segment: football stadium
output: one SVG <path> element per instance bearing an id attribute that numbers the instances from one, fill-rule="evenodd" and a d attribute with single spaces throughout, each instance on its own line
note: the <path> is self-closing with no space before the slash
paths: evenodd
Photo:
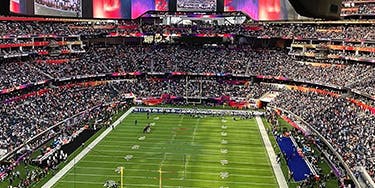
<path id="1" fill-rule="evenodd" d="M 262 188 L 375 188 L 375 0 L 106 0 L 2 0 L 0 7 L 0 188 Z"/>

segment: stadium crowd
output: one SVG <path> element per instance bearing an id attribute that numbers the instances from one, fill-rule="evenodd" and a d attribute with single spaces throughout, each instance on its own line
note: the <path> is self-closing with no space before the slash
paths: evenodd
<path id="1" fill-rule="evenodd" d="M 343 40 L 345 39 L 354 40 L 361 40 L 365 39 L 370 40 L 374 40 L 375 36 L 371 35 L 371 31 L 375 28 L 371 25 L 349 25 L 345 26 L 341 25 L 326 25 L 310 24 L 312 25 L 306 24 L 300 24 L 296 23 L 291 25 L 281 24 L 274 24 L 264 25 L 264 29 L 250 34 L 252 35 L 267 36 L 274 37 L 297 38 L 319 38 Z"/>
<path id="2" fill-rule="evenodd" d="M 4 60 L 0 65 L 0 89 L 10 88 L 24 84 L 40 81 L 47 79 L 49 77 L 47 77 L 39 72 L 35 69 L 24 62 L 14 61 L 8 60 Z"/>
<path id="3" fill-rule="evenodd" d="M 322 188 L 327 187 L 326 181 L 336 176 L 340 177 L 340 181 L 339 185 L 344 185 L 342 177 L 345 177 L 345 172 L 340 166 L 337 159 L 332 153 L 325 145 L 321 143 L 319 138 L 312 135 L 305 136 L 304 132 L 295 128 L 290 128 L 285 126 L 280 123 L 279 118 L 279 114 L 273 109 L 268 109 L 265 116 L 267 121 L 272 126 L 266 131 L 271 135 L 278 139 L 283 136 L 288 137 L 292 136 L 295 140 L 296 146 L 301 152 L 301 156 L 303 156 L 305 160 L 309 161 L 311 165 L 317 176 L 310 174 L 308 178 L 301 182 L 300 183 L 300 187 L 317 187 L 317 186 Z M 322 169 L 320 165 L 324 159 L 324 155 L 328 155 L 330 159 L 335 165 L 335 171 L 332 170 Z M 277 156 L 276 162 L 281 163 L 281 157 L 282 153 L 280 152 Z M 299 122 L 292 116 L 288 118 L 295 122 Z"/>
<path id="4" fill-rule="evenodd" d="M 375 122 L 375 115 L 368 111 L 361 108 L 343 97 L 335 97 L 328 95 L 324 95 L 313 92 L 303 92 L 295 90 L 286 90 L 277 97 L 275 101 L 271 102 L 271 106 L 276 106 L 291 112 L 299 116 L 308 123 L 326 138 L 343 158 L 345 162 L 349 165 L 353 172 L 357 172 L 357 166 L 364 166 L 372 178 L 375 178 L 375 162 L 374 158 L 375 144 L 375 128 L 372 126 Z"/>
<path id="5" fill-rule="evenodd" d="M 371 15 L 371 16 L 375 15 L 375 3 L 372 1 L 367 1 L 361 0 L 363 1 L 355 1 L 357 2 L 349 1 L 343 1 L 343 7 L 341 13 L 341 15 Z"/>
<path id="6" fill-rule="evenodd" d="M 41 91 L 36 95 L 23 99 L 14 100 L 13 102 L 5 102 L 0 109 L 0 118 L 3 123 L 0 129 L 4 134 L 0 136 L 0 149 L 4 149 L 11 151 L 32 137 L 40 133 L 55 124 L 80 112 L 84 111 L 101 104 L 119 101 L 126 101 L 125 95 L 132 93 L 138 98 L 160 97 L 164 94 L 167 94 L 179 97 L 204 97 L 208 98 L 213 97 L 229 96 L 241 99 L 259 97 L 274 88 L 261 84 L 255 84 L 233 83 L 233 81 L 217 80 L 199 80 L 202 84 L 202 86 L 193 81 L 186 84 L 185 79 L 176 79 L 162 80 L 153 78 L 151 79 L 136 79 L 119 82 L 113 82 L 91 87 L 77 86 L 73 85 L 63 86 L 53 89 L 49 89 Z M 74 131 L 73 129 L 70 134 Z"/>
<path id="7" fill-rule="evenodd" d="M 72 35 L 79 35 L 88 37 L 97 35 L 138 33 L 153 34 L 157 33 L 162 34 L 166 33 L 173 34 L 226 34 L 243 35 L 255 37 L 273 37 L 296 38 L 319 38 L 343 40 L 374 40 L 375 36 L 372 32 L 375 28 L 372 24 L 356 23 L 345 24 L 337 23 L 328 24 L 308 23 L 304 24 L 300 23 L 288 24 L 290 23 L 273 23 L 263 22 L 255 23 L 251 22 L 240 25 L 195 25 L 160 25 L 144 23 L 141 24 L 135 21 L 128 21 L 108 22 L 102 21 L 92 22 L 88 21 L 74 22 L 70 21 L 66 22 L 36 21 L 8 21 L 6 22 L 0 22 L 0 36 L 15 36 L 38 35 L 57 35 L 61 36 Z"/>
<path id="8" fill-rule="evenodd" d="M 255 49 L 245 46 L 190 47 L 182 45 L 144 45 L 140 46 L 131 46 L 89 47 L 85 54 L 60 57 L 68 60 L 61 63 L 46 63 L 56 57 L 32 57 L 25 59 L 11 59 L 3 61 L 0 65 L 0 89 L 8 88 L 48 79 L 122 72 L 145 72 L 168 73 L 172 72 L 189 73 L 210 73 L 214 75 L 220 75 L 224 73 L 279 77 L 300 81 L 349 87 L 374 96 L 374 65 L 355 63 L 349 63 L 338 60 L 330 61 L 324 66 L 318 66 L 304 62 L 284 50 L 276 49 Z M 5 102 L 0 108 L 0 121 L 4 123 L 0 127 L 0 149 L 11 151 L 28 139 L 40 133 L 58 122 L 75 114 L 104 103 L 125 100 L 127 94 L 132 93 L 138 98 L 159 97 L 166 93 L 178 97 L 195 97 L 218 98 L 224 96 L 245 99 L 258 98 L 275 88 L 266 85 L 237 80 L 183 76 L 179 78 L 152 77 L 138 78 L 86 87 L 79 85 L 52 87 L 37 95 L 11 102 Z M 91 36 L 112 33 L 128 34 L 133 32 L 152 33 L 182 33 L 186 34 L 209 33 L 232 33 L 256 37 L 319 38 L 366 40 L 375 40 L 374 26 L 369 24 L 365 25 L 350 24 L 346 25 L 290 24 L 279 24 L 261 23 L 229 27 L 213 26 L 162 26 L 121 22 L 117 25 L 112 23 L 87 23 L 21 22 L 0 22 L 0 36 L 19 35 L 34 35 L 43 34 L 70 35 L 74 34 Z M 354 171 L 359 164 L 366 167 L 370 175 L 374 178 L 375 161 L 373 160 L 375 148 L 375 130 L 372 126 L 375 122 L 375 116 L 342 98 L 290 90 L 285 90 L 271 104 L 288 110 L 302 117 L 328 139 Z M 52 129 L 45 139 L 54 134 Z M 78 128 L 74 127 L 69 134 Z M 369 53 L 370 58 L 375 57 Z"/>
<path id="9" fill-rule="evenodd" d="M 7 60 L 0 65 L 1 69 L 0 80 L 1 80 L 0 89 L 10 88 L 24 84 L 55 78 L 66 78 L 79 76 L 105 74 L 109 74 L 117 72 L 140 72 L 144 73 L 151 72 L 167 73 L 174 72 L 190 73 L 233 74 L 243 74 L 257 76 L 261 75 L 265 76 L 282 77 L 292 80 L 305 82 L 316 83 L 324 85 L 346 86 L 353 88 L 370 95 L 374 95 L 371 85 L 366 84 L 371 81 L 374 71 L 373 66 L 368 64 L 354 63 L 349 63 L 338 60 L 321 61 L 322 65 L 316 65 L 314 61 L 298 58 L 283 50 L 253 49 L 249 47 L 243 46 L 228 48 L 222 46 L 216 47 L 190 47 L 182 45 L 116 46 L 89 48 L 87 53 L 54 57 L 40 57 L 30 58 L 20 62 L 12 60 Z M 63 59 L 62 63 L 48 63 Z"/>
<path id="10" fill-rule="evenodd" d="M 365 75 L 364 78 L 361 79 L 360 82 L 352 83 L 354 84 L 350 87 L 361 92 L 367 94 L 371 96 L 375 96 L 375 70 L 371 71 L 373 72 L 369 72 L 372 74 Z"/>
<path id="11" fill-rule="evenodd" d="M 105 102 L 111 102 L 113 98 L 109 97 L 112 91 L 107 88 L 107 90 L 104 86 L 87 89 L 83 89 L 79 87 L 63 87 L 55 89 L 50 89 L 35 96 L 28 97 L 27 100 L 22 100 L 1 104 L 1 120 L 4 124 L 0 127 L 2 134 L 0 138 L 0 148 L 11 151 L 23 143 L 30 138 L 45 130 L 49 127 L 59 122 L 80 112 L 91 108 Z"/>

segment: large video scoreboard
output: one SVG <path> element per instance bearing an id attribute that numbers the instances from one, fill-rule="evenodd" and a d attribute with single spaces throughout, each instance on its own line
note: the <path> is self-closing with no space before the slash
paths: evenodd
<path id="1" fill-rule="evenodd" d="M 10 0 L 10 11 L 14 13 L 26 15 L 56 16 L 67 17 L 100 18 L 129 19 L 134 19 L 138 17 L 149 10 L 166 11 L 189 11 L 212 12 L 237 11 L 242 11 L 255 20 L 270 20 L 287 19 L 287 12 L 289 11 L 290 7 L 288 0 Z"/>

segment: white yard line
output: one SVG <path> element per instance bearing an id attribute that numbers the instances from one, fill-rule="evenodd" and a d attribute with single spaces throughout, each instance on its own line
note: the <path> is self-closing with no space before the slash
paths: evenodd
<path id="1" fill-rule="evenodd" d="M 177 133 L 175 130 L 170 141 L 170 144 L 172 144 L 172 143 L 175 139 L 177 135 Z M 183 116 L 182 116 L 179 121 L 178 126 L 182 126 L 181 125 L 183 119 Z"/>
<path id="2" fill-rule="evenodd" d="M 107 149 L 100 149 L 100 151 L 106 153 L 104 152 L 111 153 L 112 156 L 113 154 L 114 153 L 123 153 L 123 151 L 117 150 L 111 149 L 113 150 Z M 238 154 L 248 155 L 248 151 L 240 150 L 242 148 L 237 149 L 238 148 L 230 150 L 237 153 Z M 155 154 L 157 152 L 163 153 L 159 150 L 155 149 L 155 151 L 144 151 L 136 150 L 133 152 L 138 153 L 146 153 Z M 212 154 L 210 155 L 215 155 L 216 156 L 215 152 L 217 152 L 219 148 L 220 151 L 220 147 L 218 147 L 214 149 L 205 149 L 206 152 L 211 152 Z M 259 153 L 261 154 L 265 152 L 263 151 L 252 151 L 252 153 Z M 208 155 L 210 154 L 195 154 L 198 155 Z M 141 148 L 153 148 L 151 147 L 147 147 L 145 146 Z M 258 139 L 257 141 L 259 141 Z M 231 146 L 232 148 L 232 145 Z"/>
<path id="3" fill-rule="evenodd" d="M 68 181 L 62 180 L 64 181 L 60 181 L 64 183 L 68 183 L 83 184 L 100 185 L 103 185 L 103 182 L 84 181 Z M 145 184 L 133 184 L 125 183 L 126 186 L 137 187 L 159 187 L 159 185 Z M 172 188 L 176 188 L 176 186 L 171 186 L 163 185 L 163 187 L 168 188 L 168 187 Z M 183 187 L 186 188 L 200 188 L 198 187 Z"/>
<path id="4" fill-rule="evenodd" d="M 190 157 L 190 155 L 186 155 L 185 153 L 184 158 L 184 169 L 183 178 L 181 179 L 185 179 L 187 171 L 187 168 Z"/>
<path id="5" fill-rule="evenodd" d="M 192 142 L 191 140 L 191 145 L 195 145 L 194 144 L 196 133 L 197 130 L 200 122 L 200 119 L 198 119 L 195 125 L 195 127 L 193 133 Z"/>
<path id="6" fill-rule="evenodd" d="M 267 152 L 274 172 L 278 183 L 280 188 L 288 188 L 288 186 L 282 171 L 280 166 L 276 161 L 276 155 L 274 151 L 271 143 L 268 136 L 261 118 L 258 116 L 257 115 L 256 119 L 260 133 L 262 138 Z"/>
<path id="7" fill-rule="evenodd" d="M 129 114 L 133 111 L 134 107 L 132 107 L 117 120 L 100 135 L 89 145 L 85 148 L 72 160 L 62 169 L 46 183 L 41 187 L 44 188 L 49 188 L 53 186 L 57 182 L 71 169 L 93 148 L 103 139 L 112 131 L 112 126 L 115 127 L 121 123 Z"/>
<path id="8" fill-rule="evenodd" d="M 273 183 L 253 182 L 242 182 L 232 181 L 228 181 L 228 183 L 240 184 L 247 185 L 276 185 Z M 83 174 L 79 173 L 74 175 L 79 176 L 88 177 L 86 176 L 95 177 L 118 177 L 118 175 L 113 175 L 107 176 L 109 175 L 93 174 Z M 183 180 L 189 181 L 198 182 L 221 182 L 220 180 L 204 179 L 187 178 Z M 126 176 L 126 178 L 131 179 L 159 179 L 156 177 L 138 176 Z M 171 177 L 170 180 L 181 180 L 181 178 L 175 178 Z M 244 177 L 258 177 L 256 176 L 241 176 Z M 259 177 L 268 178 L 270 177 L 259 176 Z M 73 183 L 77 182 L 79 181 L 70 181 Z M 212 173 L 211 176 L 212 174 L 216 175 L 216 173 Z M 100 183 L 98 182 L 91 182 L 94 183 Z M 65 182 L 67 181 L 63 181 L 61 182 Z M 151 183 L 150 186 L 152 186 Z M 164 170 L 163 172 L 165 172 Z M 127 185 L 126 183 L 125 185 Z"/>
<path id="9" fill-rule="evenodd" d="M 261 163 L 257 162 L 249 163 L 241 162 L 239 163 L 234 161 L 230 163 L 232 164 L 249 165 L 269 165 L 269 163 Z M 100 161 L 100 163 L 111 164 L 118 164 L 118 161 Z M 84 163 L 98 163 L 98 161 L 96 160 L 85 160 L 81 162 Z M 216 162 L 218 161 L 208 160 L 199 160 L 200 162 L 204 162 L 211 163 Z M 155 163 L 147 163 L 143 162 L 140 164 L 145 165 L 155 165 Z M 128 161 L 127 164 L 139 164 L 139 162 L 134 162 Z M 174 164 L 170 164 L 168 165 L 177 166 L 183 166 L 181 165 L 176 163 Z M 164 160 L 163 160 L 162 163 L 166 161 Z"/>
<path id="10" fill-rule="evenodd" d="M 79 166 L 75 167 L 78 169 L 84 169 L 101 170 L 109 170 L 113 171 L 113 168 L 104 167 L 88 166 L 83 167 Z M 244 168 L 238 167 L 226 167 L 227 169 L 238 170 L 247 170 L 250 168 L 246 167 L 242 167 Z M 127 171 L 142 171 L 146 172 L 153 171 L 153 170 L 143 169 L 127 169 Z M 270 169 L 260 168 L 251 168 L 251 170 L 261 171 L 268 172 L 269 170 Z M 207 167 L 207 169 L 221 169 L 224 167 L 220 166 L 209 166 L 211 167 Z M 155 163 L 148 163 L 146 164 L 142 163 L 142 165 L 155 165 Z M 190 165 L 193 167 L 198 167 L 200 166 L 194 165 Z M 182 167 L 182 166 L 177 164 L 176 166 L 178 167 Z M 157 170 L 154 170 L 155 171 L 153 172 L 157 172 Z M 200 173 L 198 172 L 194 172 L 195 173 Z M 193 173 L 193 172 L 189 172 L 189 173 Z M 175 166 L 174 164 L 173 166 Z"/>
<path id="11" fill-rule="evenodd" d="M 99 174 L 83 173 L 76 173 L 74 174 L 69 174 L 66 176 L 83 176 L 88 177 L 86 176 L 95 177 L 118 177 L 118 175 Z M 251 175 L 235 174 L 231 174 L 231 177 L 244 177 L 249 178 L 266 179 L 270 179 L 273 178 L 269 176 L 257 175 Z M 203 175 L 210 175 L 217 176 L 217 173 L 198 172 L 187 172 L 188 174 Z M 148 179 L 152 178 L 157 179 L 156 177 L 141 176 L 133 176 L 127 175 L 126 178 L 130 179 L 134 178 L 143 179 Z M 163 174 L 174 174 L 177 172 L 175 171 L 163 171 Z M 177 179 L 181 179 L 179 180 L 187 179 L 189 179 L 184 177 L 183 178 L 174 178 Z M 128 169 L 127 169 L 127 171 L 132 171 Z M 155 170 L 154 172 L 159 172 Z M 184 172 L 182 171 L 177 171 L 180 172 Z"/>

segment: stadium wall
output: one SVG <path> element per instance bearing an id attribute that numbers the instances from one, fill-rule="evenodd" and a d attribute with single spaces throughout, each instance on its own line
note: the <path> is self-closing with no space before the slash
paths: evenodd
<path id="1" fill-rule="evenodd" d="M 78 137 L 74 138 L 74 140 L 68 144 L 62 146 L 61 148 L 64 152 L 65 153 L 69 155 L 72 153 L 84 143 L 90 138 L 98 131 L 101 129 L 94 130 L 92 129 L 87 129 L 80 133 Z"/>

